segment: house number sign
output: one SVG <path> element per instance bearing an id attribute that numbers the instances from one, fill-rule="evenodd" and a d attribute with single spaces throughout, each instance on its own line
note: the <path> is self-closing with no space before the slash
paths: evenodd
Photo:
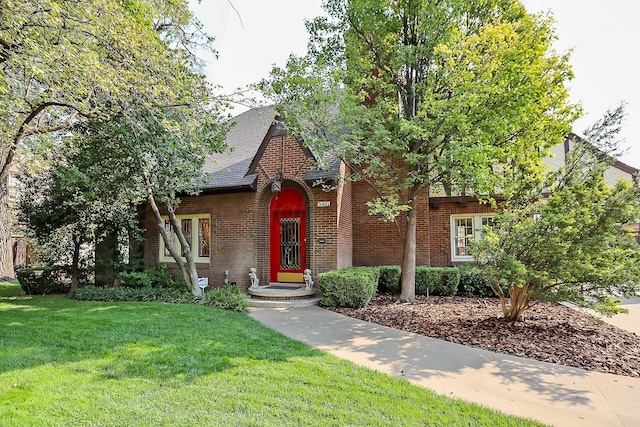
<path id="1" fill-rule="evenodd" d="M 317 204 L 318 207 L 329 207 L 330 205 L 330 201 L 319 201 Z"/>

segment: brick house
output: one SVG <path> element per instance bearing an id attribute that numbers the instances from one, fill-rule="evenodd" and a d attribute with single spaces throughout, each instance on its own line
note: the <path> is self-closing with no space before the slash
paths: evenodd
<path id="1" fill-rule="evenodd" d="M 216 286 L 224 282 L 226 270 L 228 279 L 246 289 L 250 286 L 249 269 L 255 267 L 261 284 L 277 282 L 303 282 L 303 270 L 309 268 L 315 277 L 322 272 L 351 266 L 402 264 L 402 246 L 396 226 L 368 214 L 366 202 L 372 199 L 373 193 L 367 183 L 342 180 L 348 170 L 339 159 L 328 160 L 325 170 L 316 169 L 316 156 L 278 126 L 274 108 L 260 106 L 236 117 L 226 140 L 232 151 L 215 155 L 205 163 L 205 170 L 212 178 L 200 195 L 184 197 L 176 213 L 195 256 L 199 276 L 208 278 L 211 285 Z M 448 266 L 472 260 L 466 249 L 471 240 L 480 238 L 483 224 L 489 222 L 493 214 L 490 208 L 469 197 L 449 197 L 432 195 L 418 200 L 420 214 L 417 233 L 417 265 Z M 153 215 L 148 208 L 141 212 L 143 225 L 146 230 L 145 260 L 155 263 L 167 263 L 171 268 L 172 262 L 154 225 Z M 620 163 L 616 173 L 631 176 L 639 171 Z M 331 181 L 336 189 L 328 190 L 326 186 L 318 185 L 319 181 Z M 563 147 L 555 155 L 561 158 L 570 147 Z"/>

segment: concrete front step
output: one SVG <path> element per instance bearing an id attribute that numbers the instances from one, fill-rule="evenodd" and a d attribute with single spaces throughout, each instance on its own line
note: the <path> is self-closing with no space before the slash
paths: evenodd
<path id="1" fill-rule="evenodd" d="M 272 307 L 276 308 L 287 307 L 304 307 L 318 305 L 320 300 L 319 296 L 316 293 L 316 289 L 306 289 L 305 284 L 297 283 L 277 283 L 271 282 L 269 285 L 248 289 L 248 299 L 251 307 Z"/>
<path id="2" fill-rule="evenodd" d="M 319 297 L 301 299 L 285 300 L 281 300 L 273 299 L 269 300 L 252 298 L 249 295 L 248 299 L 250 307 L 277 308 L 288 308 L 301 307 L 314 306 L 319 305 L 321 298 Z"/>

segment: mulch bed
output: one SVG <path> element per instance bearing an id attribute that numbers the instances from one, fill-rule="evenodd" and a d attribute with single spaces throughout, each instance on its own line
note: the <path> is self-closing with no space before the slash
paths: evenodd
<path id="1" fill-rule="evenodd" d="M 540 302 L 525 313 L 525 322 L 510 323 L 501 319 L 501 310 L 498 298 L 430 297 L 418 296 L 415 304 L 397 303 L 397 295 L 379 295 L 366 307 L 360 309 L 336 308 L 332 310 L 351 317 L 401 330 L 486 350 L 589 370 L 640 378 L 640 336 L 605 323 L 585 314 L 560 305 L 544 302 Z"/>

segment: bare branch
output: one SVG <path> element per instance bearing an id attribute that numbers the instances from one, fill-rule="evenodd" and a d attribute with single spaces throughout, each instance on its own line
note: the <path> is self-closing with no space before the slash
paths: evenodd
<path id="1" fill-rule="evenodd" d="M 236 13 L 239 19 L 242 28 L 244 31 L 244 27 L 242 19 L 240 14 L 234 5 L 231 0 L 227 0 L 229 4 Z"/>

